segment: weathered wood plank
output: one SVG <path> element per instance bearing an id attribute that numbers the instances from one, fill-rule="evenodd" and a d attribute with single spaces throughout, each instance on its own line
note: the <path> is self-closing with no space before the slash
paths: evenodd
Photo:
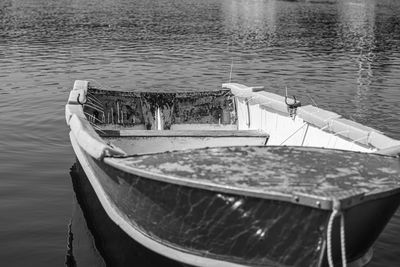
<path id="1" fill-rule="evenodd" d="M 102 136 L 116 136 L 139 137 L 185 137 L 183 136 L 192 137 L 268 137 L 269 135 L 265 132 L 254 130 L 218 130 L 168 130 L 108 130 L 103 130 Z"/>

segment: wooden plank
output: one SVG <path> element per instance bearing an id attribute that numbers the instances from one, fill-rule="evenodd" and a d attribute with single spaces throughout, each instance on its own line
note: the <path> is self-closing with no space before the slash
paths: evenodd
<path id="1" fill-rule="evenodd" d="M 102 133 L 102 136 L 114 136 L 147 137 L 180 137 L 184 136 L 191 137 L 269 137 L 269 133 L 264 132 L 256 130 L 232 130 L 234 131 L 226 130 L 196 130 L 190 131 L 182 130 L 118 130 L 104 130 L 104 133 Z"/>
<path id="2" fill-rule="evenodd" d="M 240 137 L 236 136 L 228 137 L 214 137 L 206 136 L 208 137 L 196 136 L 158 136 L 136 137 L 132 137 L 110 136 L 103 139 L 117 147 L 123 148 L 126 154 L 130 156 L 173 151 L 193 149 L 199 149 L 215 147 L 242 146 L 264 146 L 269 138 L 267 137 Z"/>

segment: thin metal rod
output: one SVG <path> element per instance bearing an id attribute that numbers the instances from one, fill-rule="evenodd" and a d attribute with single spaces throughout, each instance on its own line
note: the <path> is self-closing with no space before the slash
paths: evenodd
<path id="1" fill-rule="evenodd" d="M 311 100 L 314 105 L 318 108 L 319 108 L 317 104 L 311 96 L 311 95 L 308 94 L 308 96 Z"/>
<path id="2" fill-rule="evenodd" d="M 94 98 L 92 99 L 98 103 L 98 104 L 102 105 L 103 104 L 99 99 L 95 97 L 92 93 L 88 92 L 88 94 L 87 95 L 92 98 Z"/>
<path id="3" fill-rule="evenodd" d="M 247 120 L 246 125 L 247 123 L 248 128 L 250 128 L 250 115 L 251 117 L 250 112 L 250 105 L 248 101 L 246 102 L 247 110 Z"/>
<path id="4" fill-rule="evenodd" d="M 349 149 L 351 150 L 354 146 L 356 143 L 357 142 L 361 140 L 367 139 L 369 136 L 368 134 L 367 136 L 365 136 L 361 138 L 354 140 L 351 142 L 351 145 Z"/>
<path id="5" fill-rule="evenodd" d="M 120 123 L 120 117 L 119 104 L 117 100 L 116 104 L 117 110 L 117 123 Z"/>
<path id="6" fill-rule="evenodd" d="M 106 123 L 98 119 L 94 116 L 93 115 L 86 112 L 84 112 L 84 114 L 91 118 L 94 122 L 96 120 L 101 123 Z"/>
<path id="7" fill-rule="evenodd" d="M 329 124 L 328 124 L 323 127 L 319 129 L 322 130 L 323 130 L 329 127 Z"/>
<path id="8" fill-rule="evenodd" d="M 280 144 L 281 145 L 282 145 L 293 136 L 299 131 L 306 125 L 308 125 L 308 123 L 304 123 L 302 126 L 293 133 Z"/>
<path id="9" fill-rule="evenodd" d="M 233 59 L 232 57 L 230 72 L 229 79 L 229 83 L 231 83 L 232 74 L 233 68 Z"/>
<path id="10" fill-rule="evenodd" d="M 96 130 L 101 132 L 101 133 L 105 134 L 107 133 L 103 131 L 100 127 L 96 125 L 91 123 L 92 127 Z"/>
<path id="11" fill-rule="evenodd" d="M 307 124 L 307 127 L 305 131 L 301 145 L 302 146 L 303 146 L 308 132 L 309 126 L 309 124 Z"/>
<path id="12" fill-rule="evenodd" d="M 96 107 L 101 110 L 104 110 L 104 107 L 101 105 L 97 104 L 97 103 L 92 101 L 92 99 L 88 98 L 87 97 L 89 104 L 90 104 Z"/>
<path id="13" fill-rule="evenodd" d="M 86 106 L 95 110 L 103 113 L 104 115 L 104 111 L 97 108 L 98 107 L 93 106 L 90 104 L 86 103 L 85 106 L 86 108 Z"/>
<path id="14" fill-rule="evenodd" d="M 346 130 L 338 132 L 332 135 L 335 136 L 339 135 L 343 133 L 348 133 L 349 131 L 350 130 Z"/>
<path id="15" fill-rule="evenodd" d="M 352 143 L 354 143 L 364 139 L 368 138 L 368 135 L 363 137 L 352 141 Z"/>

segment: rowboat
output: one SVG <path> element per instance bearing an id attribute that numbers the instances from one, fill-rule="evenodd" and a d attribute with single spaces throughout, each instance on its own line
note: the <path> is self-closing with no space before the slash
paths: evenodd
<path id="1" fill-rule="evenodd" d="M 400 204 L 400 141 L 393 139 L 374 129 L 344 118 L 338 114 L 310 105 L 303 106 L 295 97 L 280 96 L 266 91 L 260 87 L 250 87 L 235 83 L 227 83 L 217 90 L 183 90 L 169 91 L 155 90 L 122 92 L 102 89 L 92 82 L 77 80 L 71 90 L 66 108 L 66 121 L 70 128 L 70 139 L 77 158 L 100 202 L 110 219 L 131 238 L 152 251 L 181 263 L 198 266 L 365 266 L 372 257 L 372 246 Z"/>

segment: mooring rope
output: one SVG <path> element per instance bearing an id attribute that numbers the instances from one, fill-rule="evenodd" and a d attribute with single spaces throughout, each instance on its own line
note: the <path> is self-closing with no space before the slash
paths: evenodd
<path id="1" fill-rule="evenodd" d="M 344 216 L 343 212 L 340 211 L 340 204 L 338 201 L 334 201 L 334 206 L 333 210 L 329 219 L 327 231 L 327 255 L 328 259 L 329 267 L 334 267 L 334 264 L 332 254 L 332 232 L 334 219 L 338 216 L 340 216 L 340 241 L 341 249 L 342 267 L 347 267 L 346 252 L 345 231 L 345 225 Z"/>
<path id="2" fill-rule="evenodd" d="M 345 226 L 344 215 L 342 211 L 341 213 L 341 226 L 340 230 L 341 244 L 342 262 L 342 267 L 346 267 L 347 265 L 346 254 L 346 250 L 345 233 Z"/>

